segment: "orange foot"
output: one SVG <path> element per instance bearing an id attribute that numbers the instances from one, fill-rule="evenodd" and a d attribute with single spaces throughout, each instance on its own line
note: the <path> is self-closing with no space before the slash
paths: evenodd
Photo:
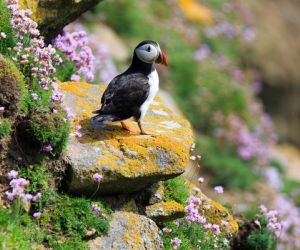
<path id="1" fill-rule="evenodd" d="M 155 134 L 151 132 L 149 132 L 145 130 L 144 129 L 141 123 L 142 122 L 138 122 L 138 123 L 140 130 L 140 134 L 145 135 L 147 135 L 154 136 Z"/>
<path id="2" fill-rule="evenodd" d="M 136 133 L 137 131 L 133 128 L 128 125 L 124 122 L 121 122 L 122 128 L 132 133 Z"/>

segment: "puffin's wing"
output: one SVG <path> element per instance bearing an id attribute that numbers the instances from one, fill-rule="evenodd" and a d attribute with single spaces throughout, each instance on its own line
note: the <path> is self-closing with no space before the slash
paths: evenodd
<path id="1" fill-rule="evenodd" d="M 133 116 L 139 110 L 140 106 L 144 103 L 148 96 L 150 88 L 149 81 L 148 77 L 140 73 L 136 73 L 132 74 L 125 74 L 120 76 L 113 85 L 108 91 L 103 95 L 103 103 L 100 112 L 102 114 L 111 114 L 118 115 L 118 117 L 129 116 Z"/>

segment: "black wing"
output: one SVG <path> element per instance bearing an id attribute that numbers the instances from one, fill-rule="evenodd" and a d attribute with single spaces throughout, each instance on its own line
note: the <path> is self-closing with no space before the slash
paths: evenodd
<path id="1" fill-rule="evenodd" d="M 131 74 L 125 74 L 117 76 L 109 85 L 105 91 L 101 99 L 102 106 L 100 110 L 99 110 L 94 113 L 103 114 L 110 114 L 120 118 L 121 119 L 126 119 L 130 117 L 139 115 L 139 110 L 140 106 L 144 103 L 148 96 L 150 87 L 148 77 L 143 74 L 139 73 L 133 73 Z"/>

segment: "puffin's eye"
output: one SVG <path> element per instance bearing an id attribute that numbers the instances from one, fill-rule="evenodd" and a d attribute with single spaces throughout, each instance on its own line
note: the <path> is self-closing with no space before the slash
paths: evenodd
<path id="1" fill-rule="evenodd" d="M 150 46 L 147 48 L 147 52 L 150 52 L 151 51 L 151 47 Z"/>

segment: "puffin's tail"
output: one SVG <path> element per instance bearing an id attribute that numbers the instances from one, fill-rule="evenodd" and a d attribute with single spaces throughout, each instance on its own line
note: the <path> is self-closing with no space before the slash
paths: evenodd
<path id="1" fill-rule="evenodd" d="M 97 122 L 110 121 L 115 121 L 119 119 L 115 116 L 110 114 L 99 114 L 97 115 L 93 117 L 92 116 L 92 120 Z"/>

